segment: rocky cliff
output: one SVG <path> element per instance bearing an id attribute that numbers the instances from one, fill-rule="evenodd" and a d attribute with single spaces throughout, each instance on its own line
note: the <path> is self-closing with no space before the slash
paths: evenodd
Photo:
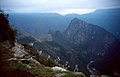
<path id="1" fill-rule="evenodd" d="M 59 32 L 59 31 L 51 33 L 53 37 L 53 39 L 64 45 L 68 48 L 69 48 L 71 53 L 69 53 L 69 59 L 68 59 L 72 65 L 73 66 L 75 65 L 73 64 L 78 64 L 81 71 L 87 71 L 86 67 L 89 62 L 92 61 L 96 61 L 94 62 L 101 61 L 105 60 L 106 59 L 104 58 L 109 59 L 114 56 L 117 54 L 115 53 L 120 53 L 120 43 L 119 41 L 115 36 L 108 32 L 104 29 L 100 27 L 99 27 L 96 25 L 90 24 L 77 18 L 74 18 L 69 25 L 69 27 L 62 33 Z M 110 72 L 110 70 L 113 75 L 113 71 L 114 67 L 112 68 L 108 71 L 109 70 L 105 71 L 104 70 L 104 74 L 106 73 L 107 74 L 111 74 L 107 72 Z M 96 63 L 99 68 L 100 68 L 100 64 Z M 113 64 L 109 67 L 111 67 L 115 65 L 115 63 L 112 63 Z M 111 58 L 111 63 L 113 61 L 112 59 Z M 103 67 L 107 69 L 104 65 Z M 110 56 L 108 57 L 106 58 L 106 56 Z M 102 71 L 101 73 L 103 73 Z M 66 56 L 67 58 L 67 55 Z M 109 61 L 110 63 L 110 60 Z"/>

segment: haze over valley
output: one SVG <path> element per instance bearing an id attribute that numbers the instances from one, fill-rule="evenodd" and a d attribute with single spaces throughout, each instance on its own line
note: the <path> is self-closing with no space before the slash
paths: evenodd
<path id="1" fill-rule="evenodd" d="M 53 0 L 52 2 L 49 0 L 34 0 L 36 1 L 30 0 L 20 1 L 14 0 L 8 1 L 10 0 L 1 0 L 0 3 L 0 68 L 2 77 L 31 77 L 97 77 L 120 77 L 120 20 L 120 0 L 97 0 L 99 1 L 91 0 L 93 1 L 85 0 L 69 0 L 71 1 L 65 0 L 59 0 L 57 1 Z"/>

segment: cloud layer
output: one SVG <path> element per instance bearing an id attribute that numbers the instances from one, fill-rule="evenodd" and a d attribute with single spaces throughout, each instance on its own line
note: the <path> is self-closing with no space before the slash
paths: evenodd
<path id="1" fill-rule="evenodd" d="M 120 5 L 120 0 L 0 0 L 0 7 L 4 9 L 8 9 L 13 11 L 16 12 L 59 12 L 65 10 L 69 10 L 69 12 L 71 8 L 71 12 L 73 9 L 76 9 L 76 11 L 79 9 L 89 9 L 89 10 L 106 8 L 113 7 L 119 7 Z"/>

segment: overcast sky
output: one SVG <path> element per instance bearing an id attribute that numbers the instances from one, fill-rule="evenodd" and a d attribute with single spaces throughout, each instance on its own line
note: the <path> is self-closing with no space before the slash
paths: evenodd
<path id="1" fill-rule="evenodd" d="M 11 10 L 13 12 L 26 13 L 37 12 L 44 13 L 48 12 L 46 13 L 52 13 L 50 12 L 55 13 L 53 12 L 63 14 L 74 13 L 85 14 L 83 13 L 91 12 L 97 9 L 111 8 L 116 7 L 120 7 L 120 0 L 0 0 L 0 8 L 7 10 Z"/>

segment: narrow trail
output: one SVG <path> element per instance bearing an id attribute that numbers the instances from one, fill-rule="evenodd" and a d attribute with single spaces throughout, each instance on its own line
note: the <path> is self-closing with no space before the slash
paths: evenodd
<path id="1" fill-rule="evenodd" d="M 60 77 L 65 75 L 65 73 L 59 73 L 53 76 L 54 77 Z"/>
<path id="2" fill-rule="evenodd" d="M 90 61 L 87 65 L 87 68 L 89 72 L 93 75 L 100 76 L 99 70 L 98 72 L 95 68 L 91 67 L 91 64 L 95 62 L 94 61 Z"/>

